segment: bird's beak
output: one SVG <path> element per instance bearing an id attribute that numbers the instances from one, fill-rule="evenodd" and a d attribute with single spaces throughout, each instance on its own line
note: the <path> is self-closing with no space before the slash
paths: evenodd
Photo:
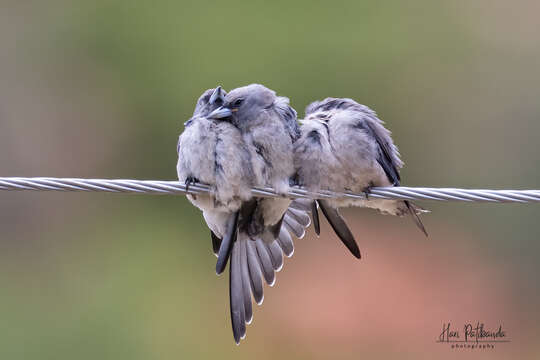
<path id="1" fill-rule="evenodd" d="M 213 119 L 221 119 L 230 117 L 232 115 L 232 111 L 229 109 L 225 107 L 221 106 L 208 115 L 208 118 Z"/>
<path id="2" fill-rule="evenodd" d="M 211 105 L 215 103 L 218 99 L 222 99 L 223 101 L 223 92 L 221 86 L 219 86 L 215 88 L 210 98 L 209 103 Z"/>

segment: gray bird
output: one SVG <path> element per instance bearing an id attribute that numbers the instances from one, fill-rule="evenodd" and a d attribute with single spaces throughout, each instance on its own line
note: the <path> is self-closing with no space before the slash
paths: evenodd
<path id="1" fill-rule="evenodd" d="M 270 186 L 283 195 L 288 191 L 291 178 L 294 174 L 293 143 L 299 136 L 299 129 L 296 120 L 296 113 L 289 105 L 289 100 L 284 97 L 279 97 L 272 91 L 261 85 L 254 84 L 232 90 L 226 97 L 223 106 L 212 112 L 208 117 L 227 121 L 239 130 L 248 149 L 252 174 L 251 178 L 254 186 Z M 247 310 L 250 302 L 249 291 L 250 287 L 256 301 L 261 291 L 260 275 L 254 273 L 250 273 L 252 281 L 249 285 L 241 280 L 246 268 L 237 258 L 243 259 L 242 252 L 247 246 L 248 270 L 252 271 L 250 264 L 250 247 L 255 245 L 261 261 L 262 274 L 268 284 L 272 284 L 274 280 L 273 268 L 279 268 L 281 262 L 276 251 L 272 251 L 272 244 L 281 238 L 283 231 L 282 225 L 297 235 L 302 235 L 303 231 L 302 226 L 309 225 L 309 217 L 300 211 L 290 208 L 291 215 L 285 213 L 292 201 L 287 198 L 258 198 L 245 201 L 236 215 L 237 221 L 237 241 L 231 241 L 232 245 L 223 240 L 218 256 L 218 264 L 226 261 L 227 253 L 224 248 L 233 246 L 230 270 L 230 289 L 231 315 L 234 337 L 237 342 L 245 333 L 245 322 L 249 319 Z M 270 247 L 269 256 L 260 255 L 264 247 Z M 253 266 L 256 272 L 258 267 Z"/>
<path id="2" fill-rule="evenodd" d="M 295 144 L 295 165 L 298 170 L 297 176 L 300 184 L 307 187 L 310 191 L 329 190 L 336 192 L 350 191 L 355 193 L 364 192 L 367 197 L 372 186 L 400 186 L 400 178 L 399 169 L 403 166 L 398 149 L 394 144 L 388 131 L 373 110 L 350 99 L 344 98 L 328 98 L 311 104 L 306 108 L 305 118 L 301 123 L 301 137 Z M 375 199 L 361 200 L 343 198 L 337 199 L 316 200 L 312 207 L 312 216 L 316 233 L 321 233 L 318 218 L 317 205 L 322 211 L 338 236 L 354 255 L 360 259 L 360 252 L 353 236 L 337 209 L 341 207 L 352 206 L 366 207 L 376 209 L 382 213 L 400 216 L 410 214 L 415 223 L 427 237 L 427 233 L 418 215 L 426 211 L 408 201 Z"/>
<path id="3" fill-rule="evenodd" d="M 197 196 L 188 195 L 188 199 L 201 210 L 210 229 L 214 252 L 218 257 L 216 272 L 221 274 L 229 261 L 231 319 L 236 344 L 245 336 L 246 329 L 245 324 L 252 320 L 251 295 L 259 305 L 263 300 L 263 277 L 268 284 L 273 285 L 276 271 L 280 270 L 283 264 L 283 254 L 290 257 L 295 249 L 289 231 L 299 238 L 303 237 L 310 220 L 306 212 L 306 204 L 299 201 L 291 204 L 289 199 L 258 199 L 251 196 L 250 188 L 254 186 L 271 186 L 283 193 L 287 191 L 289 179 L 293 172 L 292 144 L 291 127 L 298 136 L 295 111 L 288 107 L 288 99 L 275 96 L 273 92 L 259 85 L 251 86 L 234 90 L 228 95 L 218 87 L 205 92 L 199 100 L 193 116 L 188 122 L 179 139 L 178 151 L 179 157 L 177 168 L 179 180 L 190 184 L 199 182 L 211 185 L 211 193 Z M 275 151 L 284 151 L 285 157 Z"/>

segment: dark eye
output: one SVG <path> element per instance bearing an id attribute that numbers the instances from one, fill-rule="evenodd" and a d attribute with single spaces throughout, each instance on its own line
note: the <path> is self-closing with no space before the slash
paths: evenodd
<path id="1" fill-rule="evenodd" d="M 235 107 L 240 107 L 244 100 L 245 99 L 240 99 L 242 98 L 238 99 L 233 103 L 234 108 Z"/>

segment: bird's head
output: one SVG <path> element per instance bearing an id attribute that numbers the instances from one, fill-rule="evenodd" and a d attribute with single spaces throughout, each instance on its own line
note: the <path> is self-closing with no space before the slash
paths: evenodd
<path id="1" fill-rule="evenodd" d="M 196 116 L 207 116 L 216 109 L 223 105 L 226 93 L 219 85 L 218 87 L 211 89 L 206 90 L 199 98 L 193 115 Z"/>
<path id="2" fill-rule="evenodd" d="M 257 119 L 259 114 L 273 105 L 276 98 L 275 92 L 259 84 L 252 84 L 247 86 L 238 88 L 233 90 L 225 96 L 224 102 L 222 106 L 214 110 L 208 117 L 214 119 L 221 119 L 229 121 L 238 127 L 245 127 Z"/>

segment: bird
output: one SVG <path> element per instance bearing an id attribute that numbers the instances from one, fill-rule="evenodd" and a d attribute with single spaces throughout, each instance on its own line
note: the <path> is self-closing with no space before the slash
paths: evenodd
<path id="1" fill-rule="evenodd" d="M 393 200 L 369 199 L 370 188 L 377 186 L 400 186 L 401 179 L 399 171 L 403 166 L 399 151 L 392 139 L 390 131 L 385 128 L 375 111 L 348 98 L 327 98 L 321 101 L 316 101 L 307 106 L 304 119 L 300 121 L 301 137 L 294 143 L 294 156 L 298 182 L 312 192 L 327 190 L 339 193 L 350 191 L 356 193 L 364 192 L 367 199 L 334 198 L 320 199 L 312 202 L 311 209 L 315 232 L 320 235 L 320 227 L 318 217 L 318 208 L 322 211 L 337 235 L 355 257 L 360 258 L 361 254 L 355 239 L 338 209 L 343 207 L 354 206 L 373 208 L 384 214 L 402 216 L 409 214 L 418 228 L 427 236 L 427 232 L 418 215 L 427 211 L 407 200 Z"/>
<path id="2" fill-rule="evenodd" d="M 274 284 L 275 274 L 283 265 L 283 256 L 291 257 L 295 249 L 290 233 L 301 239 L 310 223 L 308 212 L 309 203 L 281 198 L 255 198 L 250 194 L 253 186 L 273 186 L 281 195 L 288 191 L 290 178 L 294 172 L 293 163 L 292 143 L 299 135 L 296 113 L 288 104 L 288 99 L 276 96 L 274 92 L 260 85 L 251 85 L 233 90 L 228 94 L 220 87 L 205 91 L 198 101 L 192 118 L 185 124 L 185 128 L 179 138 L 177 171 L 179 180 L 189 185 L 201 182 L 210 186 L 210 194 L 188 195 L 189 201 L 200 209 L 210 230 L 214 254 L 218 257 L 216 264 L 216 273 L 221 274 L 229 262 L 229 290 L 230 312 L 234 339 L 237 345 L 246 333 L 246 325 L 251 322 L 253 315 L 251 297 L 259 304 L 264 300 L 262 279 L 270 285 Z"/>

